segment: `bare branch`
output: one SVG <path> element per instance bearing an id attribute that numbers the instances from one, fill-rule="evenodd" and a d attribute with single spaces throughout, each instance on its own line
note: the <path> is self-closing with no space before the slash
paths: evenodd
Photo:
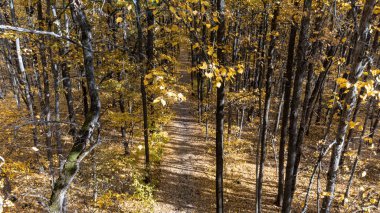
<path id="1" fill-rule="evenodd" d="M 0 170 L 1 168 L 5 163 L 5 162 L 4 158 L 0 156 L 0 162 L 1 160 L 0 165 Z"/>
<path id="2" fill-rule="evenodd" d="M 66 36 L 60 35 L 53 32 L 44 31 L 28 29 L 26 28 L 16 27 L 8 25 L 0 25 L 0 29 L 3 30 L 15 31 L 17 32 L 34 34 L 50 36 L 55 38 L 67 40 L 68 41 L 79 46 L 83 46 L 81 44 L 76 41 L 73 40 Z"/>

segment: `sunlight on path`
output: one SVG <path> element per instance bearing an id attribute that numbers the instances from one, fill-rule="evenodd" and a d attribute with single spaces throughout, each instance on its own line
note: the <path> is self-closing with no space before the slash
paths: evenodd
<path id="1" fill-rule="evenodd" d="M 214 207 L 214 197 L 213 193 L 214 183 L 214 175 L 207 169 L 207 165 L 213 165 L 213 159 L 211 155 L 207 153 L 209 146 L 205 143 L 203 135 L 194 115 L 192 114 L 193 110 L 190 103 L 191 101 L 188 93 L 188 101 L 178 103 L 173 106 L 176 115 L 171 124 L 166 127 L 166 131 L 168 132 L 171 139 L 165 146 L 162 163 L 160 167 L 161 180 L 155 195 L 156 201 L 154 208 L 154 212 L 210 212 Z M 186 51 L 182 50 L 181 52 L 179 68 L 181 72 L 181 78 L 180 83 L 190 85 L 190 75 L 187 71 L 188 63 L 188 55 Z"/>

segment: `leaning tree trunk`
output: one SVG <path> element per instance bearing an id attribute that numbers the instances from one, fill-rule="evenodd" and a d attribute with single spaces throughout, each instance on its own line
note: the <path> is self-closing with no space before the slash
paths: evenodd
<path id="1" fill-rule="evenodd" d="M 356 83 L 362 75 L 365 68 L 369 61 L 365 54 L 370 34 L 370 21 L 372 17 L 372 13 L 376 0 L 367 0 L 364 6 L 361 19 L 359 28 L 357 33 L 358 37 L 355 43 L 353 51 L 352 60 L 353 58 L 352 67 L 348 79 L 349 83 L 352 85 L 350 88 L 346 88 L 349 90 L 345 98 L 345 102 L 338 126 L 336 138 L 336 143 L 333 148 L 331 158 L 329 169 L 327 177 L 327 181 L 326 192 L 330 195 L 324 197 L 322 207 L 322 212 L 326 213 L 330 212 L 330 209 L 334 196 L 336 181 L 339 169 L 339 163 L 345 141 L 345 137 L 347 130 L 348 124 L 350 120 L 352 110 L 356 104 L 358 92 Z"/>
<path id="2" fill-rule="evenodd" d="M 94 130 L 98 124 L 98 120 L 100 115 L 100 100 L 94 74 L 95 71 L 93 61 L 94 57 L 93 52 L 91 27 L 88 22 L 84 11 L 84 7 L 79 0 L 70 0 L 70 7 L 73 18 L 75 22 L 81 30 L 81 40 L 83 52 L 85 73 L 91 101 L 91 106 L 88 114 L 86 114 L 85 120 L 75 139 L 74 144 L 66 159 L 62 170 L 54 185 L 49 204 L 49 212 L 63 212 L 63 203 L 68 189 L 79 169 L 80 163 L 87 154 L 91 152 L 95 145 L 86 150 L 87 145 Z"/>

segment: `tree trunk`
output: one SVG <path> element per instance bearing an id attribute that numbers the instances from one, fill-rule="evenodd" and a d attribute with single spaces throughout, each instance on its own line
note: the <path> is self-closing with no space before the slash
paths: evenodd
<path id="1" fill-rule="evenodd" d="M 351 171 L 349 181 L 346 188 L 343 202 L 345 202 L 346 198 L 350 197 L 349 196 L 349 192 L 354 178 L 354 174 L 359 161 L 361 155 L 364 138 L 366 130 L 367 124 L 369 117 L 370 113 L 371 112 L 367 111 L 366 114 L 364 121 L 363 127 L 359 140 L 359 146 L 357 152 Z M 373 99 L 371 98 L 367 105 L 367 109 L 371 108 L 372 102 Z"/>
<path id="2" fill-rule="evenodd" d="M 311 113 L 308 109 L 309 104 L 311 96 L 311 89 L 314 82 L 313 78 L 314 78 L 314 63 L 309 63 L 303 68 L 307 68 L 307 80 L 302 110 L 302 115 L 300 123 L 297 137 L 296 148 L 297 152 L 296 153 L 296 159 L 294 167 L 294 172 L 293 177 L 294 175 L 292 190 L 292 194 L 294 194 L 296 183 L 297 175 L 302 153 L 302 146 L 304 139 L 306 129 L 306 125 L 310 116 L 309 114 Z M 313 42 L 310 57 L 315 58 L 319 50 L 322 46 L 322 43 L 319 41 Z M 316 26 L 314 31 L 315 31 L 313 38 L 318 40 L 318 35 L 322 27 L 322 18 L 323 17 L 319 16 L 316 21 Z"/>
<path id="3" fill-rule="evenodd" d="M 286 174 L 283 205 L 282 211 L 287 213 L 291 211 L 291 208 L 293 196 L 293 188 L 294 182 L 296 178 L 295 173 L 296 169 L 297 147 L 297 139 L 298 110 L 300 105 L 300 101 L 302 93 L 302 85 L 304 77 L 306 73 L 307 67 L 307 60 L 306 56 L 309 48 L 309 38 L 310 16 L 312 0 L 304 0 L 304 16 L 302 17 L 299 41 L 296 57 L 297 59 L 297 67 L 295 75 L 293 91 L 293 95 L 291 105 L 289 128 L 288 156 L 287 161 Z"/>
<path id="4" fill-rule="evenodd" d="M 126 138 L 126 122 L 123 122 L 121 127 L 121 131 L 122 143 L 124 146 L 124 154 L 126 155 L 130 155 L 129 142 Z M 123 91 L 120 91 L 119 94 L 119 103 L 120 111 L 123 115 L 126 111 L 125 110 L 125 106 L 124 95 Z M 123 78 L 123 75 L 126 73 L 123 71 L 119 73 L 119 78 L 118 76 L 119 83 L 122 82 Z"/>
<path id="5" fill-rule="evenodd" d="M 224 117 L 225 92 L 225 83 L 223 78 L 220 83 L 221 85 L 217 89 L 216 117 L 216 213 L 223 213 L 223 157 L 223 149 Z M 223 52 L 223 47 L 225 39 L 226 24 L 225 19 L 225 9 L 226 5 L 224 0 L 217 0 L 217 11 L 219 14 L 219 27 L 217 31 L 217 54 L 220 65 L 223 66 L 225 62 L 225 55 Z"/>
<path id="6" fill-rule="evenodd" d="M 149 8 L 152 7 L 148 4 L 148 8 L 146 9 L 147 23 L 147 41 L 146 46 L 147 66 L 147 70 L 148 72 L 155 67 L 153 65 L 154 63 L 154 27 L 153 29 L 154 23 L 154 18 L 153 9 Z M 144 132 L 145 150 L 146 165 L 147 175 L 146 181 L 150 183 L 150 171 L 149 150 L 148 135 Z M 148 132 L 148 124 L 147 95 L 145 89 L 145 85 L 144 85 L 142 93 L 145 97 L 145 101 L 143 101 L 144 115 L 144 130 Z M 153 119 L 150 125 L 153 129 L 155 124 L 154 120 Z M 150 113 L 154 113 L 153 109 Z M 146 125 L 147 128 L 145 128 Z"/>
<path id="7" fill-rule="evenodd" d="M 43 93 L 44 95 L 42 103 L 41 101 L 42 116 L 44 123 L 43 123 L 46 141 L 47 157 L 49 163 L 49 172 L 52 177 L 54 183 L 54 178 L 52 148 L 51 144 L 52 138 L 51 125 L 50 120 L 51 122 L 50 99 L 50 88 L 49 77 L 47 71 L 47 60 L 46 53 L 45 40 L 43 37 L 39 43 L 39 48 L 42 67 L 43 85 Z M 43 31 L 43 20 L 44 22 L 42 11 L 42 4 L 41 0 L 37 1 L 37 9 L 38 13 L 37 16 L 40 23 L 38 29 Z"/>
<path id="8" fill-rule="evenodd" d="M 94 147 L 94 144 L 90 148 L 86 150 L 87 145 L 93 132 L 98 124 L 98 120 L 100 115 L 100 100 L 94 74 L 95 71 L 93 61 L 94 57 L 93 52 L 91 27 L 88 22 L 84 11 L 84 7 L 79 0 L 70 0 L 70 8 L 75 23 L 80 27 L 81 33 L 81 40 L 83 52 L 85 73 L 89 90 L 89 94 L 91 101 L 91 105 L 89 113 L 86 115 L 85 120 L 78 134 L 75 138 L 74 144 L 67 157 L 62 170 L 56 182 L 55 182 L 49 204 L 49 212 L 63 212 L 63 204 L 67 191 L 78 171 L 81 162 L 86 155 L 91 152 Z"/>
<path id="9" fill-rule="evenodd" d="M 276 202 L 277 205 L 280 206 L 282 205 L 284 193 L 284 172 L 285 152 L 285 148 L 288 126 L 288 119 L 290 110 L 291 94 L 291 88 L 293 77 L 293 69 L 294 53 L 295 45 L 297 30 L 298 26 L 295 20 L 295 18 L 293 15 L 293 21 L 291 27 L 289 38 L 288 47 L 288 55 L 286 67 L 286 72 L 284 76 L 284 102 L 282 119 L 281 126 L 281 132 L 279 154 L 279 159 L 278 182 L 278 190 Z"/>
<path id="10" fill-rule="evenodd" d="M 345 140 L 345 136 L 347 131 L 348 122 L 350 121 L 351 113 L 356 103 L 357 99 L 357 86 L 355 85 L 358 80 L 362 75 L 365 68 L 369 60 L 365 56 L 365 52 L 367 48 L 368 39 L 370 35 L 369 27 L 370 25 L 370 21 L 372 17 L 372 13 L 376 0 L 367 0 L 364 6 L 360 22 L 360 26 L 357 33 L 358 37 L 354 44 L 352 63 L 352 67 L 349 74 L 348 80 L 352 86 L 347 94 L 345 98 L 345 102 L 338 126 L 336 137 L 336 145 L 334 145 L 331 156 L 331 160 L 327 177 L 327 182 L 326 191 L 330 195 L 324 197 L 322 207 L 322 212 L 326 213 L 331 211 L 330 209 L 334 196 L 336 181 L 339 169 L 339 163 L 343 148 Z"/>
<path id="11" fill-rule="evenodd" d="M 279 14 L 280 6 L 278 1 L 275 6 L 273 17 L 271 23 L 271 35 L 269 47 L 268 52 L 268 69 L 266 75 L 265 95 L 264 112 L 262 120 L 261 132 L 260 141 L 261 146 L 260 161 L 259 175 L 256 189 L 258 197 L 256 199 L 258 212 L 262 211 L 261 203 L 262 191 L 263 180 L 264 174 L 264 166 L 266 158 L 266 147 L 267 131 L 269 124 L 269 115 L 271 102 L 272 90 L 272 78 L 274 70 L 274 64 L 275 48 L 277 36 L 275 36 L 277 28 L 277 18 Z"/>
<path id="12" fill-rule="evenodd" d="M 64 92 L 68 113 L 69 120 L 70 124 L 70 128 L 69 132 L 73 137 L 74 138 L 76 134 L 76 119 L 74 107 L 74 102 L 72 90 L 72 84 L 68 66 L 66 62 L 64 60 L 60 65 L 61 72 L 62 76 L 62 80 Z M 70 34 L 69 27 L 69 19 L 65 13 L 64 18 L 65 22 L 63 27 L 66 34 L 68 35 Z M 68 41 L 67 43 L 62 45 L 64 46 L 59 50 L 59 54 L 62 56 L 66 54 L 67 54 L 69 47 L 70 43 Z M 63 4 L 64 8 L 65 4 Z"/>

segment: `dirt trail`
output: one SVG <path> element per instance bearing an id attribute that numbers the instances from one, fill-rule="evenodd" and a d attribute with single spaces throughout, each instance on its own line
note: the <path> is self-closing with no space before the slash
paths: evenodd
<path id="1" fill-rule="evenodd" d="M 162 163 L 160 166 L 160 181 L 155 195 L 157 203 L 154 206 L 154 212 L 208 212 L 213 211 L 214 199 L 213 193 L 214 183 L 213 181 L 214 177 L 212 172 L 208 171 L 208 165 L 213 165 L 213 156 L 207 153 L 210 148 L 210 143 L 206 143 L 202 133 L 194 115 L 189 94 L 185 94 L 188 100 L 181 103 L 178 103 L 173 106 L 176 116 L 171 123 L 166 128 L 171 140 L 165 145 Z M 183 50 L 179 60 L 180 62 L 179 68 L 181 76 L 180 80 L 180 84 L 190 84 L 190 74 L 186 71 L 189 65 L 188 56 Z"/>

